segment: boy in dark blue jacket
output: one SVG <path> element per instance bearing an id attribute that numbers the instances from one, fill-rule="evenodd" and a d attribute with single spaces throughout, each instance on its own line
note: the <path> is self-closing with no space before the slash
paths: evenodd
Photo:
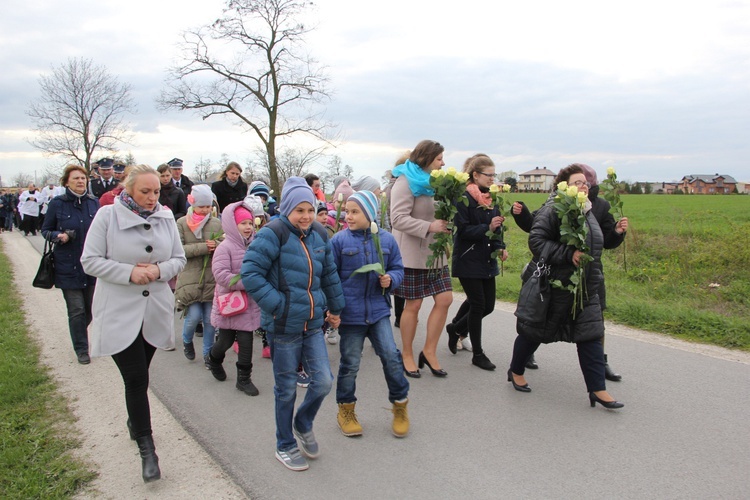
<path id="1" fill-rule="evenodd" d="M 337 419 L 341 432 L 347 436 L 362 435 L 362 429 L 355 412 L 355 387 L 365 338 L 369 338 L 382 363 L 393 413 L 392 433 L 397 437 L 405 437 L 410 429 L 407 409 L 409 384 L 404 375 L 402 356 L 394 341 L 390 322 L 391 292 L 403 282 L 404 272 L 400 251 L 391 233 L 380 230 L 377 225 L 378 203 L 377 197 L 370 191 L 359 191 L 350 196 L 345 204 L 347 228 L 338 232 L 332 239 L 334 258 L 342 284 L 347 305 L 341 314 L 341 324 L 339 328 L 341 358 L 337 382 L 336 397 L 339 409 Z M 382 251 L 382 269 L 377 271 L 355 272 L 364 265 L 380 264 L 380 251 Z M 379 239 L 381 249 L 376 248 Z"/>
<path id="2" fill-rule="evenodd" d="M 324 310 L 328 309 L 327 320 L 334 328 L 340 324 L 339 316 L 345 304 L 340 281 L 334 264 L 331 246 L 324 229 L 315 220 L 317 204 L 312 190 L 302 177 L 290 177 L 283 187 L 279 218 L 271 221 L 258 231 L 243 260 L 241 275 L 245 289 L 262 310 L 261 322 L 270 344 L 275 383 L 274 389 L 277 445 L 276 458 L 290 470 L 305 470 L 309 467 L 307 461 L 298 448 L 297 438 L 304 454 L 311 459 L 319 455 L 318 444 L 313 433 L 313 421 L 326 395 L 330 392 L 333 380 L 322 330 Z M 312 378 L 304 399 L 294 415 L 297 381 L 297 369 L 301 361 Z"/>

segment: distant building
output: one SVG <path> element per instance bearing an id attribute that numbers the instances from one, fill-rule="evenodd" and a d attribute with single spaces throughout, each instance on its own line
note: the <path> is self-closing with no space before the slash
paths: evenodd
<path id="1" fill-rule="evenodd" d="M 656 182 L 654 183 L 648 183 L 650 186 L 652 194 L 673 194 L 675 190 L 680 187 L 680 183 L 676 182 Z"/>
<path id="2" fill-rule="evenodd" d="M 712 175 L 708 175 L 696 174 L 683 177 L 680 183 L 680 189 L 686 194 L 729 194 L 734 193 L 737 182 L 734 178 L 728 175 L 722 175 L 718 174 Z"/>
<path id="3" fill-rule="evenodd" d="M 517 184 L 519 191 L 529 191 L 550 192 L 554 184 L 554 180 L 557 174 L 549 170 L 545 167 L 535 167 L 535 169 L 519 174 L 519 179 Z"/>

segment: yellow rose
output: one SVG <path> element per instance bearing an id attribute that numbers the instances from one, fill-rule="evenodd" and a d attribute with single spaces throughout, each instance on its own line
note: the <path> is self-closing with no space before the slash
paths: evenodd
<path id="1" fill-rule="evenodd" d="M 498 193 L 499 191 L 499 186 L 495 184 L 492 184 L 489 189 L 490 192 L 493 193 Z"/>
<path id="2" fill-rule="evenodd" d="M 557 189 L 562 191 L 566 191 L 568 187 L 568 185 L 566 181 L 562 181 L 557 185 Z"/>
<path id="3" fill-rule="evenodd" d="M 578 202 L 582 205 L 583 205 L 588 197 L 586 193 L 582 192 L 579 192 L 577 195 Z"/>
<path id="4" fill-rule="evenodd" d="M 573 197 L 577 196 L 578 192 L 578 190 L 577 186 L 573 185 L 572 186 L 568 186 L 566 193 L 567 195 Z"/>
<path id="5" fill-rule="evenodd" d="M 467 182 L 469 179 L 469 174 L 464 172 L 460 172 L 462 173 L 457 174 L 456 178 L 462 182 Z"/>
<path id="6" fill-rule="evenodd" d="M 436 178 L 440 177 L 440 175 L 442 171 L 440 170 L 433 170 L 430 174 L 431 177 Z"/>
<path id="7" fill-rule="evenodd" d="M 505 184 L 503 187 L 503 191 L 506 193 L 509 193 L 511 190 L 511 186 L 509 184 Z"/>
<path id="8" fill-rule="evenodd" d="M 456 169 L 453 167 L 449 167 L 447 170 L 447 174 L 453 176 L 457 173 Z"/>
<path id="9" fill-rule="evenodd" d="M 607 174 L 608 176 L 612 176 L 615 175 L 616 172 L 614 167 L 608 167 L 607 170 Z"/>

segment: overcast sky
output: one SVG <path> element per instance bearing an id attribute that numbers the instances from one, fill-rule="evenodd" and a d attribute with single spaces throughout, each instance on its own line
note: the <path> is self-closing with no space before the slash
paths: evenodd
<path id="1" fill-rule="evenodd" d="M 667 182 L 689 174 L 723 173 L 750 182 L 750 1 L 633 1 L 627 2 L 466 0 L 443 7 L 431 0 L 388 0 L 366 3 L 343 0 L 318 0 L 314 14 L 318 28 L 308 37 L 310 53 L 328 67 L 333 95 L 325 116 L 340 127 L 341 141 L 334 153 L 354 169 L 354 174 L 380 176 L 402 152 L 428 137 L 445 145 L 447 165 L 460 167 L 467 157 L 482 151 L 494 158 L 498 171 L 524 172 L 540 165 L 555 171 L 572 162 L 589 163 L 603 175 L 607 166 L 616 166 L 620 179 Z M 200 158 L 218 161 L 223 152 L 243 164 L 257 146 L 257 139 L 221 117 L 204 120 L 188 112 L 159 112 L 154 104 L 169 65 L 177 58 L 181 31 L 211 22 L 221 14 L 222 0 L 181 1 L 27 0 L 23 2 L 5 2 L 0 22 L 0 174 L 6 185 L 18 171 L 40 172 L 59 161 L 45 158 L 24 140 L 33 136 L 26 108 L 39 94 L 38 77 L 71 57 L 89 57 L 132 86 L 138 112 L 129 119 L 136 133 L 133 146 L 122 146 L 140 161 L 155 166 L 176 156 L 185 160 L 187 175 Z"/>

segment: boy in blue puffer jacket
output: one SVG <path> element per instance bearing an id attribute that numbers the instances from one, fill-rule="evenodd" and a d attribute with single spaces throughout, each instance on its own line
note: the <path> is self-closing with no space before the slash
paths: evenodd
<path id="1" fill-rule="evenodd" d="M 313 433 L 313 421 L 326 395 L 330 392 L 333 380 L 322 330 L 324 311 L 328 310 L 326 319 L 334 328 L 340 324 L 339 316 L 345 304 L 340 281 L 333 259 L 331 244 L 322 226 L 315 220 L 317 203 L 312 190 L 302 177 L 290 177 L 283 187 L 279 218 L 271 221 L 258 231 L 245 255 L 241 269 L 242 281 L 245 289 L 261 309 L 261 323 L 267 334 L 273 364 L 277 447 L 275 457 L 290 470 L 305 470 L 309 467 L 306 458 L 300 454 L 296 437 L 305 455 L 312 459 L 319 455 L 319 449 Z M 297 369 L 301 361 L 312 378 L 304 399 L 294 415 L 297 381 Z"/>
<path id="2" fill-rule="evenodd" d="M 346 202 L 346 221 L 349 228 L 339 231 L 332 239 L 334 258 L 342 284 L 347 305 L 341 314 L 341 324 L 339 328 L 341 358 L 337 382 L 336 397 L 339 409 L 337 419 L 341 432 L 348 437 L 362 435 L 362 428 L 358 421 L 355 411 L 356 398 L 355 389 L 365 338 L 369 338 L 382 363 L 393 413 L 392 432 L 397 437 L 405 437 L 410 429 L 407 409 L 409 384 L 404 376 L 402 356 L 394 341 L 390 322 L 391 292 L 401 284 L 405 274 L 399 249 L 394 238 L 390 233 L 378 229 L 376 219 L 379 212 L 377 197 L 370 191 L 360 191 L 351 195 Z M 381 263 L 376 243 L 376 237 L 381 242 L 383 273 L 374 271 L 355 272 L 363 266 Z"/>

